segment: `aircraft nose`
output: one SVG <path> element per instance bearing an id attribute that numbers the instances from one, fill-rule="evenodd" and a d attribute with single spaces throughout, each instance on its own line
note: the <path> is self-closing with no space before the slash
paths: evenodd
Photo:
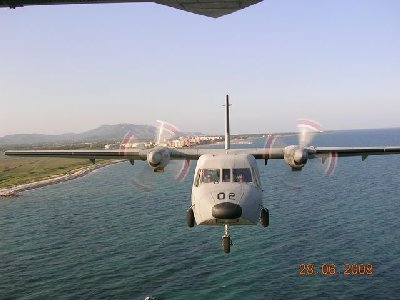
<path id="1" fill-rule="evenodd" d="M 213 206 L 212 211 L 212 215 L 214 218 L 221 219 L 236 219 L 241 217 L 242 213 L 242 209 L 239 205 L 229 202 L 224 202 Z"/>

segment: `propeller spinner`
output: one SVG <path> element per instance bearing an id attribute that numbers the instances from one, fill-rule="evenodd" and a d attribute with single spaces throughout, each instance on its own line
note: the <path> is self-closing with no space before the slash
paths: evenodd
<path id="1" fill-rule="evenodd" d="M 299 141 L 298 145 L 292 145 L 285 147 L 284 154 L 284 158 L 293 171 L 300 171 L 304 166 L 307 162 L 310 157 L 313 153 L 313 148 L 308 146 L 316 132 L 322 132 L 321 125 L 317 122 L 313 120 L 307 119 L 299 119 L 297 122 Z"/>

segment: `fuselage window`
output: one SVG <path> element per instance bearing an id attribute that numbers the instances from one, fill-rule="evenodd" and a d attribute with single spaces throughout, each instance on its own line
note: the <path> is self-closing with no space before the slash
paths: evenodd
<path id="1" fill-rule="evenodd" d="M 230 182 L 230 169 L 222 169 L 222 181 L 225 182 Z"/>
<path id="2" fill-rule="evenodd" d="M 252 177 L 251 173 L 250 168 L 236 168 L 232 170 L 233 172 L 233 181 L 241 183 L 242 182 L 252 182 Z"/>
<path id="3" fill-rule="evenodd" d="M 220 169 L 200 169 L 200 183 L 219 183 L 220 179 Z"/>

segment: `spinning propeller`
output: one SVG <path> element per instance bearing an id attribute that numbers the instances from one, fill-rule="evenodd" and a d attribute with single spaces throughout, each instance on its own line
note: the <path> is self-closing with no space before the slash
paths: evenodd
<path id="1" fill-rule="evenodd" d="M 172 139 L 176 138 L 179 131 L 177 127 L 165 121 L 157 120 L 157 124 L 155 132 L 155 136 L 153 141 L 147 144 L 138 142 L 130 132 L 127 133 L 120 144 L 120 152 L 132 147 L 147 148 L 152 148 L 147 155 L 147 163 L 144 163 L 141 169 L 137 172 L 135 177 L 132 178 L 131 182 L 136 188 L 147 192 L 152 190 L 152 182 L 155 180 L 154 173 L 164 172 L 165 171 L 177 180 L 177 181 L 182 182 L 186 177 L 190 168 L 190 160 L 174 161 L 170 161 L 170 151 L 169 147 Z"/>
<path id="2" fill-rule="evenodd" d="M 310 158 L 314 158 L 315 150 L 314 146 L 309 146 L 312 140 L 316 133 L 322 132 L 321 125 L 317 122 L 313 120 L 307 119 L 300 119 L 297 121 L 298 135 L 298 145 L 291 145 L 284 147 L 284 159 L 293 171 L 301 171 L 302 169 Z M 334 171 L 337 164 L 337 153 L 331 153 L 325 157 L 320 158 L 325 167 L 323 172 L 328 175 L 332 175 Z M 272 148 L 275 142 L 277 137 L 274 135 L 269 135 L 266 140 L 265 145 L 266 149 Z"/>

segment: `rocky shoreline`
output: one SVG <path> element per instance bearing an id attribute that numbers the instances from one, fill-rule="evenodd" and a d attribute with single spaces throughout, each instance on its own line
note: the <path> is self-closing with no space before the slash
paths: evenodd
<path id="1" fill-rule="evenodd" d="M 103 163 L 93 165 L 73 170 L 61 175 L 55 175 L 51 177 L 45 179 L 30 183 L 23 184 L 11 187 L 5 188 L 0 189 L 0 197 L 5 197 L 9 198 L 14 197 L 18 197 L 21 192 L 38 188 L 67 181 L 82 177 L 94 171 L 107 166 L 118 163 L 122 162 L 122 159 L 117 161 L 111 161 Z"/>

